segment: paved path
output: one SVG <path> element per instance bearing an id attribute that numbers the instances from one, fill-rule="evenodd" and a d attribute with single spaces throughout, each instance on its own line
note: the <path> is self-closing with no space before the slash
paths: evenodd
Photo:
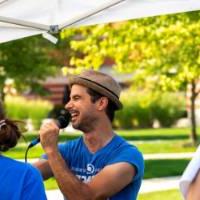
<path id="1" fill-rule="evenodd" d="M 47 192 L 46 190 L 47 199 L 50 200 L 63 200 L 63 197 L 60 191 L 58 190 L 48 190 Z"/>
<path id="2" fill-rule="evenodd" d="M 155 178 L 143 180 L 142 185 L 140 189 L 140 193 L 146 193 L 151 192 L 164 190 L 177 189 L 179 188 L 179 183 L 180 177 L 176 177 L 178 176 L 174 177 L 169 177 Z"/>
<path id="3" fill-rule="evenodd" d="M 173 189 L 177 189 L 180 187 L 178 186 L 180 177 L 167 177 L 165 178 L 156 178 L 143 180 L 141 188 L 139 193 L 145 193 L 157 191 L 168 190 Z M 46 192 L 48 200 L 63 200 L 63 197 L 59 190 L 47 190 Z"/>
<path id="4" fill-rule="evenodd" d="M 156 159 L 180 159 L 189 158 L 189 159 L 193 157 L 194 152 L 189 152 L 185 153 L 166 153 L 150 154 L 145 154 L 143 155 L 145 160 Z"/>

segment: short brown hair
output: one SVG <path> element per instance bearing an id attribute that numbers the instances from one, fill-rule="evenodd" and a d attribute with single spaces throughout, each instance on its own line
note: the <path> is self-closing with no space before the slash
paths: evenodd
<path id="1" fill-rule="evenodd" d="M 106 109 L 106 113 L 110 121 L 112 122 L 114 118 L 115 114 L 115 112 L 117 109 L 116 105 L 109 99 L 108 100 L 108 105 Z M 99 99 L 102 97 L 103 97 L 103 95 L 97 92 L 90 88 L 87 88 L 87 92 L 90 96 L 91 97 L 91 101 L 94 103 Z"/>

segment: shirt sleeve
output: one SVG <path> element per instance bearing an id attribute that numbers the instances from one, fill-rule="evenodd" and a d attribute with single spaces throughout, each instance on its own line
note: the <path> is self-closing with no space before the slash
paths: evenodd
<path id="1" fill-rule="evenodd" d="M 119 152 L 115 154 L 109 162 L 108 164 L 113 164 L 121 162 L 126 162 L 134 166 L 136 170 L 136 176 L 134 176 L 133 180 L 135 180 L 139 178 L 142 178 L 144 174 L 144 160 L 142 155 L 138 150 L 136 147 L 128 147 L 123 149 Z"/>
<path id="2" fill-rule="evenodd" d="M 45 192 L 44 186 L 40 172 L 35 168 L 29 164 L 26 176 L 23 190 L 21 200 L 47 200 L 47 198 Z"/>
<path id="3" fill-rule="evenodd" d="M 58 145 L 58 148 L 61 155 L 65 161 L 68 165 L 69 167 L 71 159 L 70 142 L 67 143 L 62 143 Z"/>
<path id="4" fill-rule="evenodd" d="M 71 157 L 70 155 L 72 154 L 68 153 L 71 151 L 69 150 L 70 146 L 69 143 L 59 143 L 58 145 L 58 149 L 60 153 L 64 160 L 68 163 L 70 161 Z M 48 158 L 49 157 L 45 154 L 44 154 L 40 157 L 43 159 L 47 160 Z"/>

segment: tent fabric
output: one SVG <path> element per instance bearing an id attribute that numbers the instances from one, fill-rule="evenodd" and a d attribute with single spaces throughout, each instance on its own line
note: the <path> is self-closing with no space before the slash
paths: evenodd
<path id="1" fill-rule="evenodd" d="M 127 20 L 158 15 L 175 13 L 191 11 L 200 9 L 200 0 L 100 0 L 89 0 L 85 1 L 79 0 L 39 0 L 41 1 L 33 0 L 0 0 L 0 43 L 33 35 L 43 34 L 49 32 L 52 33 L 54 28 L 60 30 L 64 28 L 77 26 L 90 25 L 119 21 Z M 101 12 L 97 11 L 101 10 Z"/>

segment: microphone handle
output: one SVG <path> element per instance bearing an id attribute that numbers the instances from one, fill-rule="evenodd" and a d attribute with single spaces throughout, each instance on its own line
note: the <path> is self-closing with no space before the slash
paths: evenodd
<path id="1" fill-rule="evenodd" d="M 57 124 L 57 125 L 59 129 L 67 127 L 68 123 L 69 125 L 70 119 L 70 115 L 68 111 L 66 118 L 64 116 L 60 116 L 57 121 L 54 122 Z M 29 144 L 28 148 L 30 148 L 36 145 L 40 142 L 40 137 L 39 137 L 35 139 Z"/>
<path id="2" fill-rule="evenodd" d="M 36 145 L 40 142 L 40 138 L 39 137 L 37 138 L 30 142 L 32 143 L 29 144 L 29 148 L 30 148 Z"/>
<path id="3" fill-rule="evenodd" d="M 30 148 L 38 144 L 39 142 L 40 144 L 40 137 L 39 137 L 35 139 L 31 141 L 31 142 L 28 147 Z M 60 123 L 58 122 L 56 122 L 57 125 L 60 129 Z"/>
<path id="4" fill-rule="evenodd" d="M 38 144 L 39 142 L 40 144 L 40 137 L 39 137 L 35 139 L 31 141 L 31 142 L 28 147 L 29 148 L 30 148 Z M 60 128 L 60 123 L 58 120 L 56 123 L 59 128 Z"/>

